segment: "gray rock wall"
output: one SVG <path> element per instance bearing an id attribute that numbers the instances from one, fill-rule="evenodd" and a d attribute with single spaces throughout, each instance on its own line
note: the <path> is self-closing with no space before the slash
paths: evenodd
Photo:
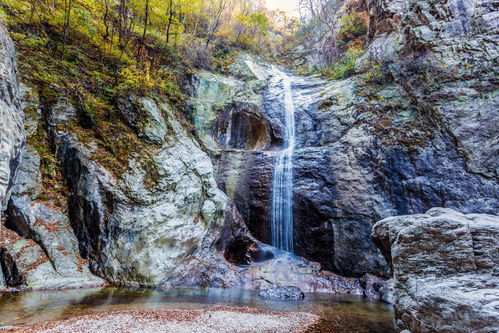
<path id="1" fill-rule="evenodd" d="M 407 329 L 414 333 L 421 332 L 496 332 L 499 328 L 497 303 L 499 299 L 499 262 L 497 256 L 499 249 L 499 218 L 493 215 L 481 214 L 471 214 L 465 215 L 449 209 L 433 208 L 425 214 L 391 217 L 378 222 L 373 228 L 372 236 L 392 268 L 394 283 L 394 305 L 397 330 Z"/>
<path id="2" fill-rule="evenodd" d="M 395 79 L 418 104 L 436 109 L 446 130 L 456 141 L 456 145 L 461 155 L 465 157 L 468 170 L 489 177 L 498 177 L 499 143 L 497 126 L 492 125 L 497 121 L 498 100 L 496 82 L 498 68 L 497 59 L 499 52 L 497 45 L 497 14 L 488 1 L 470 1 L 454 0 L 443 2 L 428 0 L 398 1 L 394 0 L 386 1 L 370 1 L 368 6 L 372 19 L 370 34 L 371 41 L 365 56 L 360 62 L 368 66 L 370 61 L 385 62 L 389 59 Z M 428 71 L 428 76 L 423 84 L 415 79 L 417 69 Z M 412 62 L 409 66 L 400 66 L 406 61 Z"/>
<path id="3" fill-rule="evenodd" d="M 372 225 L 379 220 L 392 215 L 422 213 L 435 206 L 445 206 L 466 213 L 493 213 L 499 211 L 498 151 L 499 147 L 497 81 L 497 46 L 493 45 L 497 28 L 492 21 L 495 16 L 492 6 L 480 1 L 465 2 L 407 1 L 369 1 L 362 7 L 370 13 L 366 53 L 357 63 L 358 74 L 346 79 L 326 82 L 319 80 L 297 80 L 293 87 L 295 92 L 297 144 L 294 156 L 294 178 L 295 248 L 297 254 L 321 263 L 325 268 L 346 275 L 361 276 L 366 273 L 387 276 L 387 265 L 369 237 Z M 232 121 L 225 114 L 205 103 L 203 128 L 195 125 L 204 137 L 212 137 L 212 148 L 218 164 L 218 184 L 236 203 L 251 232 L 261 241 L 269 242 L 269 199 L 273 165 L 271 153 L 261 151 L 279 148 L 279 134 L 282 130 L 281 110 L 263 86 L 261 102 L 255 103 L 267 120 L 273 144 L 262 147 L 241 146 L 225 147 L 210 130 L 216 123 Z M 250 68 L 256 75 L 243 77 L 230 97 L 219 95 L 218 104 L 231 103 L 235 96 L 243 102 L 253 79 L 268 77 L 269 68 L 256 62 Z M 237 68 L 246 63 L 246 59 L 236 60 Z M 343 15 L 349 6 L 348 1 L 339 15 Z M 219 81 L 208 77 L 204 76 L 205 81 Z"/>
<path id="4" fill-rule="evenodd" d="M 15 61 L 15 49 L 6 29 L 0 24 L 0 212 L 5 209 L 13 182 L 14 176 L 20 160 L 20 151 L 25 139 L 24 135 L 23 114 L 19 98 L 19 87 L 17 77 L 17 71 Z"/>
<path id="5" fill-rule="evenodd" d="M 10 264 L 9 275 L 5 277 L 10 281 L 18 281 L 19 285 L 10 285 L 17 288 L 40 289 L 75 288 L 99 286 L 104 285 L 104 281 L 89 272 L 88 262 L 80 256 L 78 242 L 71 228 L 68 217 L 61 209 L 48 203 L 37 200 L 41 190 L 40 157 L 35 149 L 30 146 L 24 146 L 22 153 L 22 157 L 8 206 L 8 217 L 4 227 L 11 229 L 6 231 L 12 239 L 11 243 L 0 245 L 4 252 L 4 256 Z M 21 244 L 28 244 L 26 251 Z M 25 254 L 29 251 L 39 254 Z M 41 258 L 38 262 L 29 260 L 35 260 Z"/>
<path id="6" fill-rule="evenodd" d="M 93 270 L 113 283 L 133 285 L 156 286 L 166 281 L 174 270 L 187 258 L 199 251 L 204 240 L 213 228 L 222 225 L 228 198 L 216 187 L 211 160 L 187 134 L 174 117 L 173 112 L 167 105 L 158 105 L 152 100 L 138 101 L 138 103 L 147 103 L 149 108 L 154 108 L 157 121 L 164 120 L 160 127 L 171 129 L 163 145 L 152 152 L 150 158 L 131 157 L 130 162 L 131 169 L 119 180 L 91 158 L 92 149 L 79 142 L 71 133 L 54 130 L 53 134 L 57 149 L 71 193 L 69 200 L 71 224 L 78 238 L 83 255 L 89 259 Z"/>

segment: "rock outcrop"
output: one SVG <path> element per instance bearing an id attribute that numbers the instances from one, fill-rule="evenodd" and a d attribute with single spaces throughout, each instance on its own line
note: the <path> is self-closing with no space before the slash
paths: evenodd
<path id="1" fill-rule="evenodd" d="M 493 125 L 497 120 L 498 101 L 496 94 L 499 49 L 497 45 L 497 12 L 489 1 L 473 1 L 451 0 L 444 2 L 428 0 L 408 1 L 387 0 L 383 1 L 370 1 L 368 7 L 372 18 L 368 33 L 372 41 L 361 63 L 391 61 L 391 73 L 405 91 L 421 108 L 428 107 L 436 111 L 432 116 L 439 119 L 450 137 L 454 138 L 459 152 L 465 159 L 468 171 L 490 177 L 498 177 L 498 129 Z M 424 84 L 418 80 L 418 73 L 423 74 L 427 73 Z"/>
<path id="2" fill-rule="evenodd" d="M 15 60 L 15 49 L 12 41 L 8 34 L 7 30 L 0 23 L 0 128 L 0 211 L 4 210 L 6 207 L 10 191 L 13 185 L 14 176 L 20 161 L 20 154 L 23 142 L 24 144 L 23 114 L 19 97 L 19 86 L 17 76 L 17 70 Z"/>
<path id="3" fill-rule="evenodd" d="M 388 277 L 386 263 L 370 238 L 371 229 L 376 221 L 394 215 L 422 213 L 433 207 L 443 206 L 460 210 L 465 213 L 493 213 L 499 211 L 498 152 L 498 130 L 496 124 L 499 120 L 497 100 L 497 53 L 493 6 L 485 2 L 448 1 L 444 3 L 432 1 L 357 1 L 346 1 L 344 7 L 334 15 L 342 16 L 353 10 L 367 16 L 366 53 L 356 63 L 357 73 L 349 78 L 325 82 L 321 80 L 292 76 L 294 93 L 297 143 L 294 154 L 294 222 L 296 254 L 321 263 L 324 268 L 343 275 L 360 277 L 367 273 Z M 279 104 L 279 95 L 268 94 L 268 85 L 258 85 L 259 90 L 252 90 L 256 83 L 270 78 L 273 68 L 250 56 L 242 56 L 235 59 L 230 77 L 214 77 L 202 74 L 193 79 L 193 117 L 197 135 L 207 141 L 215 159 L 218 185 L 233 199 L 254 236 L 261 241 L 270 243 L 270 193 L 275 150 L 280 148 L 282 128 L 282 108 Z M 249 137 L 242 137 L 234 147 L 223 140 L 225 131 L 236 123 L 230 116 L 236 113 L 241 96 L 249 98 L 264 118 L 269 139 L 267 145 L 251 146 Z M 231 94 L 219 94 L 221 81 L 231 84 Z M 209 96 L 216 104 L 203 102 L 203 96 Z M 229 104 L 232 113 L 224 112 Z"/>
<path id="4" fill-rule="evenodd" d="M 463 214 L 449 209 L 433 208 L 425 214 L 410 215 L 387 218 L 375 224 L 372 236 L 392 268 L 394 283 L 394 304 L 397 330 L 407 329 L 414 333 L 421 332 L 496 332 L 499 328 L 498 322 L 499 314 L 499 263 L 497 255 L 499 248 L 499 217 L 485 214 Z"/>
<path id="5" fill-rule="evenodd" d="M 80 256 L 78 242 L 71 229 L 67 215 L 51 203 L 38 200 L 42 191 L 39 154 L 32 146 L 24 146 L 26 132 L 30 136 L 36 134 L 39 117 L 37 110 L 38 106 L 36 99 L 28 88 L 18 84 L 16 67 L 14 46 L 4 27 L 0 25 L 0 211 L 2 215 L 0 222 L 0 291 L 6 288 L 27 289 L 46 289 L 87 287 L 104 285 L 105 281 L 93 275 L 89 270 L 87 262 Z M 65 122 L 76 115 L 76 109 L 72 107 L 66 98 L 62 97 L 55 105 L 48 123 L 52 126 Z M 30 110 L 25 132 L 23 120 L 24 116 L 23 109 Z"/>
<path id="6" fill-rule="evenodd" d="M 10 200 L 5 243 L 2 249 L 6 284 L 39 286 L 39 275 L 66 272 L 94 280 L 83 261 L 88 260 L 90 271 L 116 285 L 265 288 L 290 284 L 305 291 L 352 292 L 389 300 L 389 288 L 374 276 L 389 277 L 389 266 L 369 236 L 375 222 L 390 216 L 421 213 L 439 205 L 470 213 L 493 213 L 499 210 L 498 153 L 497 44 L 494 6 L 485 1 L 382 0 L 378 1 L 346 1 L 344 7 L 334 15 L 340 16 L 357 8 L 369 18 L 365 55 L 357 61 L 355 74 L 348 78 L 329 81 L 299 76 L 252 56 L 240 54 L 229 67 L 229 75 L 200 72 L 191 77 L 192 98 L 186 103 L 197 140 L 178 122 L 174 111 L 158 95 L 154 99 L 130 95 L 118 100 L 116 106 L 134 139 L 136 134 L 144 145 L 144 151 L 119 158 L 129 162 L 123 176 L 95 157 L 110 153 L 74 128 L 81 115 L 63 94 L 54 105 L 45 105 L 43 118 L 36 111 L 28 116 L 27 131 L 34 135 L 38 117 L 44 119 L 43 132 L 61 165 L 70 203 L 66 212 L 38 199 L 39 178 L 26 177 L 26 172 L 37 176 L 37 154 L 26 147 L 19 178 L 14 177 L 19 165 L 24 138 L 12 43 L 1 27 L 0 36 L 0 109 L 1 115 L 0 200 L 5 209 L 10 190 L 16 184 L 16 195 Z M 270 243 L 270 195 L 276 151 L 282 148 L 285 127 L 284 77 L 289 78 L 295 107 L 296 139 L 293 156 L 294 255 L 284 255 L 263 243 Z M 285 264 L 286 274 L 278 269 Z"/>
<path id="7" fill-rule="evenodd" d="M 160 145 L 165 143 L 166 137 L 168 132 L 165 121 L 160 109 L 156 105 L 154 100 L 147 98 L 138 98 L 132 95 L 125 99 L 120 99 L 118 102 L 118 106 L 126 122 L 137 131 L 139 137 L 144 138 L 147 142 Z"/>
<path id="8" fill-rule="evenodd" d="M 280 287 L 268 289 L 264 290 L 259 293 L 259 297 L 266 299 L 290 300 L 300 300 L 304 298 L 304 294 L 299 288 L 293 287 L 283 286 L 285 287 Z"/>
<path id="9" fill-rule="evenodd" d="M 186 133 L 174 117 L 173 112 L 167 105 L 157 105 L 153 100 L 137 100 L 138 104 L 145 105 L 157 115 L 156 120 L 166 119 L 159 128 L 171 128 L 171 133 L 165 138 L 165 143 L 147 158 L 131 157 L 130 170 L 120 180 L 91 158 L 93 149 L 78 141 L 72 133 L 53 130 L 58 155 L 71 193 L 69 200 L 71 222 L 78 238 L 83 255 L 89 259 L 92 270 L 115 284 L 133 284 L 145 286 L 155 286 L 165 281 L 180 263 L 199 249 L 203 240 L 210 230 L 223 222 L 227 198 L 216 186 L 210 159 Z"/>
<path id="10" fill-rule="evenodd" d="M 63 92 L 52 106 L 49 101 L 39 101 L 36 92 L 22 86 L 23 100 L 18 103 L 27 113 L 26 131 L 32 145 L 26 145 L 16 158 L 20 160 L 17 175 L 9 174 L 9 188 L 13 190 L 1 231 L 0 258 L 2 267 L 1 288 L 24 289 L 72 288 L 104 285 L 104 279 L 115 285 L 162 287 L 232 287 L 258 289 L 290 284 L 309 292 L 352 293 L 363 294 L 359 279 L 346 278 L 321 270 L 320 264 L 282 253 L 262 243 L 253 237 L 230 199 L 219 189 L 215 180 L 212 161 L 176 119 L 175 113 L 169 106 L 154 99 L 132 96 L 118 100 L 117 106 L 124 120 L 145 143 L 146 151 L 129 156 L 129 170 L 118 177 L 94 158 L 100 153 L 99 146 L 77 131 L 72 132 L 80 117 L 78 110 Z M 267 121 L 262 112 L 261 92 L 265 85 L 260 72 L 256 76 L 249 62 L 232 68 L 238 79 L 226 79 L 204 72 L 205 78 L 216 78 L 216 92 L 210 95 L 208 90 L 197 103 L 211 112 L 213 105 L 233 119 L 234 129 L 228 130 L 223 118 L 217 118 L 213 138 L 215 143 L 238 149 L 257 149 L 271 146 L 282 141 L 279 114 Z M 243 85 L 249 92 L 242 94 L 232 86 Z M 209 135 L 202 140 L 205 147 L 213 146 Z M 212 84 L 205 79 L 199 82 L 200 86 Z M 260 205 L 262 201 L 255 199 L 254 203 Z M 65 197 L 56 200 L 52 195 Z M 250 79 L 248 83 L 237 80 Z M 229 103 L 224 98 L 231 95 Z M 252 212 L 249 206 L 245 214 Z"/>
<path id="11" fill-rule="evenodd" d="M 10 286 L 25 289 L 51 289 L 88 287 L 104 285 L 104 281 L 90 273 L 87 261 L 80 256 L 78 242 L 71 228 L 67 215 L 62 212 L 60 208 L 49 203 L 37 200 L 41 192 L 40 158 L 36 150 L 30 146 L 24 146 L 22 153 L 22 158 L 16 178 L 8 208 L 8 216 L 5 226 L 5 237 L 0 245 L 4 264 L 7 270 L 6 278 Z"/>

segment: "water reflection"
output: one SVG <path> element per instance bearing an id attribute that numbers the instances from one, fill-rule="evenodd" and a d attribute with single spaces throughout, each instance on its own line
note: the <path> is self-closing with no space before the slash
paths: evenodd
<path id="1" fill-rule="evenodd" d="M 62 291 L 38 291 L 0 294 L 0 326 L 35 324 L 43 321 L 61 319 L 79 315 L 108 311 L 136 309 L 155 309 L 159 308 L 174 309 L 197 309 L 217 305 L 246 306 L 256 308 L 279 311 L 300 311 L 316 313 L 322 315 L 324 320 L 317 332 L 393 332 L 392 327 L 393 316 L 390 306 L 381 303 L 368 301 L 362 298 L 330 295 L 324 294 L 307 294 L 304 301 L 290 302 L 271 301 L 259 299 L 256 292 L 241 290 L 213 289 L 198 290 L 192 289 L 176 289 L 163 291 L 150 289 L 97 288 Z"/>

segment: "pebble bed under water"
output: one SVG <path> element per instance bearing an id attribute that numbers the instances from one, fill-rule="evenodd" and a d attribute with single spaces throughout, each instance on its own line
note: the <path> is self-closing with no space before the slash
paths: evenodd
<path id="1" fill-rule="evenodd" d="M 63 319 L 75 316 L 108 311 L 140 309 L 197 309 L 209 307 L 213 305 L 243 306 L 274 311 L 295 311 L 315 313 L 321 315 L 323 319 L 318 328 L 310 332 L 333 332 L 337 333 L 346 332 L 366 332 L 387 333 L 394 332 L 392 327 L 393 315 L 391 306 L 378 302 L 369 301 L 361 297 L 347 296 L 339 296 L 324 294 L 306 294 L 305 300 L 288 302 L 263 300 L 259 298 L 257 292 L 243 290 L 209 289 L 205 290 L 183 289 L 165 290 L 110 288 L 56 291 L 39 291 L 8 293 L 0 294 L 0 331 L 2 326 L 14 326 L 35 324 L 45 321 Z"/>

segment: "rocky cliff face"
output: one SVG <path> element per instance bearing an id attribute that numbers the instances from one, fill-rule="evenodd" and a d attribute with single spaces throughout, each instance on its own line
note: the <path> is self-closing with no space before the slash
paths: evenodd
<path id="1" fill-rule="evenodd" d="M 499 299 L 499 278 L 497 252 L 499 248 L 499 217 L 485 214 L 471 214 L 465 215 L 449 209 L 433 208 L 425 214 L 421 214 L 388 218 L 376 223 L 373 229 L 373 237 L 392 267 L 394 282 L 394 303 L 397 329 L 402 330 L 407 329 L 414 333 L 419 332 L 494 332 L 499 328 L 497 321 L 499 314 L 497 303 Z"/>
<path id="2" fill-rule="evenodd" d="M 451 207 L 466 213 L 478 212 L 493 213 L 498 212 L 498 128 L 494 125 L 499 119 L 497 100 L 497 48 L 494 43 L 494 9 L 486 2 L 393 1 L 346 2 L 339 15 L 358 10 L 369 16 L 365 55 L 356 64 L 357 74 L 347 79 L 326 82 L 319 80 L 297 78 L 292 87 L 295 93 L 297 145 L 294 155 L 294 180 L 295 246 L 297 254 L 319 262 L 326 268 L 345 275 L 360 276 L 367 273 L 387 276 L 387 266 L 369 237 L 372 225 L 381 218 L 401 214 L 422 213 L 435 206 Z M 268 80 L 271 70 L 260 61 L 243 57 L 236 60 L 231 70 L 231 94 L 220 94 L 222 81 L 228 78 L 199 76 L 194 79 L 193 119 L 199 136 L 209 143 L 217 162 L 219 185 L 235 202 L 252 233 L 261 241 L 270 242 L 269 205 L 275 149 L 279 147 L 282 130 L 282 111 L 261 81 Z M 239 113 L 238 103 L 243 97 L 251 101 L 253 112 L 263 116 L 265 144 L 256 146 L 248 143 L 255 138 L 241 137 L 237 146 L 226 140 L 235 124 L 234 115 Z M 203 100 L 204 96 L 217 96 L 216 104 Z"/>
<path id="3" fill-rule="evenodd" d="M 0 131 L 0 210 L 4 210 L 8 200 L 10 189 L 12 188 L 14 176 L 20 160 L 20 153 L 22 145 L 24 141 L 23 120 L 23 115 L 19 97 L 19 87 L 17 79 L 17 73 L 15 61 L 15 51 L 13 43 L 4 27 L 0 25 Z"/>
<path id="4" fill-rule="evenodd" d="M 301 77 L 281 68 L 290 79 L 295 104 L 296 142 L 293 158 L 294 247 L 296 256 L 282 256 L 263 243 L 270 243 L 270 197 L 276 151 L 283 147 L 285 120 L 281 93 L 268 89 L 277 68 L 257 57 L 240 54 L 230 67 L 229 76 L 203 72 L 193 75 L 191 83 L 192 97 L 188 102 L 196 139 L 177 122 L 174 111 L 159 96 L 153 99 L 126 95 L 115 103 L 128 129 L 146 148 L 145 154 L 128 155 L 128 169 L 120 178 L 110 167 L 98 162 L 99 144 L 78 137 L 79 132 L 67 124 L 78 119 L 78 111 L 64 94 L 39 117 L 27 117 L 28 132 L 34 132 L 39 121 L 60 164 L 69 199 L 67 209 L 58 210 L 39 198 L 37 180 L 26 175 L 37 175 L 37 155 L 26 146 L 19 178 L 13 177 L 19 166 L 23 132 L 11 42 L 6 36 L 0 49 L 6 60 L 0 108 L 2 119 L 2 156 L 0 160 L 0 199 L 6 204 L 6 195 L 15 183 L 15 194 L 9 204 L 7 242 L 2 246 L 3 276 L 9 286 L 36 286 L 30 272 L 40 266 L 54 274 L 71 270 L 70 278 L 102 280 L 89 275 L 89 270 L 115 284 L 169 287 L 175 286 L 266 287 L 272 282 L 290 281 L 308 291 L 352 290 L 357 293 L 377 285 L 371 274 L 388 277 L 388 265 L 370 237 L 371 228 L 377 220 L 393 215 L 422 213 L 435 206 L 450 207 L 466 213 L 499 211 L 498 158 L 497 55 L 493 5 L 482 1 L 383 0 L 347 2 L 337 15 L 360 9 L 369 19 L 365 55 L 357 62 L 355 75 L 341 80 L 329 81 Z M 289 274 L 283 281 L 281 272 L 268 265 L 281 260 L 288 262 Z M 354 278 L 345 278 L 322 271 L 315 261 L 328 270 Z M 266 264 L 250 265 L 268 259 Z M 33 262 L 22 258 L 38 258 Z"/>
<path id="5" fill-rule="evenodd" d="M 8 215 L 3 236 L 2 255 L 3 265 L 7 273 L 6 277 L 10 286 L 33 289 L 78 288 L 104 285 L 104 281 L 90 273 L 88 266 L 88 261 L 82 258 L 79 252 L 79 244 L 72 230 L 67 215 L 60 209 L 47 202 L 42 202 L 39 198 L 41 191 L 40 158 L 36 150 L 30 146 L 24 146 L 22 153 L 22 157 L 7 211 Z"/>
<path id="6" fill-rule="evenodd" d="M 168 136 L 160 136 L 165 143 L 153 152 L 149 160 L 131 158 L 131 170 L 120 180 L 115 179 L 109 172 L 91 159 L 92 149 L 81 143 L 70 133 L 54 131 L 57 144 L 57 154 L 62 163 L 71 193 L 68 204 L 72 207 L 70 217 L 84 255 L 89 259 L 93 270 L 113 283 L 155 286 L 166 280 L 174 269 L 184 260 L 199 249 L 203 240 L 210 231 L 222 225 L 228 198 L 216 187 L 210 159 L 184 131 L 167 106 L 148 100 L 139 102 L 158 115 L 164 115 L 166 119 L 160 127 L 169 129 Z"/>
<path id="7" fill-rule="evenodd" d="M 39 99 L 35 91 L 22 86 L 23 98 L 16 109 L 1 109 L 8 116 L 22 116 L 21 106 L 27 110 L 26 129 L 30 144 L 24 146 L 8 177 L 12 195 L 9 200 L 0 241 L 1 288 L 30 289 L 71 288 L 103 285 L 106 280 L 112 284 L 157 287 L 232 287 L 256 289 L 282 284 L 299 286 L 306 291 L 364 294 L 362 281 L 322 271 L 319 264 L 276 251 L 253 237 L 232 202 L 216 185 L 212 160 L 176 119 L 174 111 L 159 99 L 130 96 L 117 100 L 117 108 L 132 132 L 145 142 L 144 147 L 147 151 L 129 155 L 127 171 L 120 176 L 97 161 L 96 156 L 102 153 L 97 143 L 81 136 L 75 123 L 80 115 L 64 92 L 50 104 Z M 279 133 L 270 133 L 271 127 L 252 101 L 265 84 L 258 80 L 250 85 L 250 93 L 222 111 L 232 115 L 236 127 L 227 135 L 222 123 L 217 123 L 218 135 L 203 137 L 206 148 L 210 146 L 210 140 L 241 148 L 269 147 L 279 140 Z M 213 106 L 235 91 L 231 86 L 236 80 L 221 78 L 215 93 L 205 95 L 203 101 Z M 9 128 L 14 136 L 24 137 L 22 128 Z M 285 269 L 276 263 L 286 261 Z M 264 264 L 252 265 L 263 260 L 269 260 Z M 240 75 L 251 75 L 248 69 Z M 367 296 L 380 297 L 378 292 Z M 217 77 L 204 72 L 205 77 Z"/>
<path id="8" fill-rule="evenodd" d="M 43 289 L 50 288 L 73 288 L 105 285 L 104 281 L 90 273 L 87 261 L 80 256 L 78 241 L 73 233 L 66 213 L 52 203 L 41 200 L 42 185 L 39 153 L 31 146 L 23 146 L 26 134 L 32 137 L 37 131 L 39 116 L 35 110 L 26 120 L 26 132 L 24 128 L 24 109 L 33 107 L 36 111 L 38 101 L 34 101 L 32 94 L 26 87 L 18 85 L 15 63 L 15 49 L 4 27 L 0 25 L 0 56 L 3 60 L 1 69 L 2 95 L 0 95 L 0 115 L 2 147 L 1 154 L 0 177 L 2 181 L 2 219 L 0 227 L 0 262 L 1 266 L 0 289 L 9 288 Z"/>

